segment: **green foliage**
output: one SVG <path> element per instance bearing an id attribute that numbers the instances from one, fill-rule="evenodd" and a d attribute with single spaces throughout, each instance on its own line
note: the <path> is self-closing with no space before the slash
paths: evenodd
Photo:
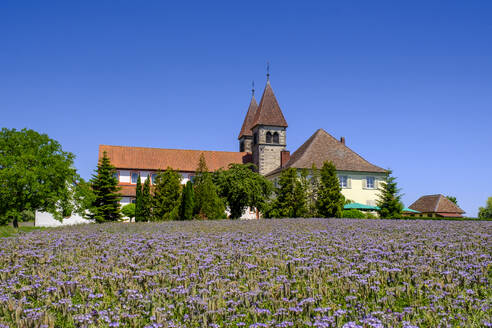
<path id="1" fill-rule="evenodd" d="M 404 207 L 401 201 L 400 189 L 397 188 L 396 178 L 391 175 L 392 171 L 389 171 L 387 176 L 383 182 L 381 182 L 381 186 L 379 190 L 379 198 L 376 205 L 380 208 L 379 213 L 380 218 L 395 218 L 393 219 L 401 218 L 401 213 Z"/>
<path id="2" fill-rule="evenodd" d="M 145 221 L 143 216 L 142 213 L 142 191 L 141 178 L 139 173 L 136 185 L 136 190 L 135 209 L 135 222 L 141 222 Z"/>
<path id="3" fill-rule="evenodd" d="M 179 219 L 184 220 L 189 220 L 193 219 L 194 203 L 194 193 L 193 186 L 191 180 L 186 183 L 184 190 L 183 188 L 182 196 L 180 200 L 179 213 Z"/>
<path id="4" fill-rule="evenodd" d="M 147 178 L 144 183 L 142 191 L 141 209 L 140 210 L 141 218 L 146 222 L 150 221 L 152 217 L 152 201 L 153 201 L 150 189 L 150 176 L 147 176 Z"/>
<path id="5" fill-rule="evenodd" d="M 336 173 L 336 168 L 332 162 L 325 162 L 320 173 L 321 178 L 317 198 L 317 208 L 318 214 L 322 217 L 339 217 L 342 215 L 342 211 L 345 200 L 344 196 L 342 195 L 339 180 Z"/>
<path id="6" fill-rule="evenodd" d="M 122 207 L 121 212 L 124 216 L 129 218 L 131 222 L 134 217 L 135 219 L 135 205 L 133 202 Z"/>
<path id="7" fill-rule="evenodd" d="M 111 164 L 106 152 L 103 153 L 103 158 L 99 161 L 96 172 L 91 180 L 92 189 L 94 193 L 94 198 L 90 209 L 89 218 L 94 220 L 98 223 L 117 221 L 121 220 L 121 215 L 119 202 L 121 198 L 118 192 L 119 191 L 118 182 L 114 175 L 116 172 L 115 168 Z"/>
<path id="8" fill-rule="evenodd" d="M 20 226 L 17 228 L 15 228 L 9 225 L 5 226 L 0 226 L 0 238 L 9 237 L 15 236 L 16 235 L 20 233 L 25 233 L 37 230 L 41 230 L 45 228 L 40 227 L 28 226 Z"/>
<path id="9" fill-rule="evenodd" d="M 195 212 L 198 218 L 203 219 L 217 219 L 225 217 L 225 206 L 221 198 L 218 196 L 217 191 L 207 167 L 203 154 L 201 154 L 197 170 L 194 184 L 195 186 Z"/>
<path id="10" fill-rule="evenodd" d="M 153 202 L 153 221 L 167 220 L 171 220 L 173 217 L 178 219 L 179 215 L 175 213 L 171 217 L 171 212 L 179 207 L 180 203 L 181 185 L 181 175 L 177 172 L 168 167 L 165 171 L 158 174 L 155 180 Z"/>
<path id="11" fill-rule="evenodd" d="M 230 164 L 228 170 L 220 170 L 214 173 L 213 178 L 218 190 L 219 195 L 224 199 L 230 210 L 230 218 L 235 219 L 240 218 L 244 211 L 247 207 L 256 208 L 261 211 L 265 209 L 266 204 L 273 188 L 271 182 L 258 173 L 254 172 L 254 164 Z"/>
<path id="12" fill-rule="evenodd" d="M 492 197 L 489 197 L 486 204 L 486 207 L 480 207 L 479 210 L 478 216 L 479 218 L 488 219 L 492 219 Z"/>
<path id="13" fill-rule="evenodd" d="M 276 190 L 276 198 L 272 203 L 271 207 L 265 216 L 272 218 L 275 217 L 281 218 L 282 217 L 304 217 L 308 214 L 307 201 L 307 197 L 306 186 L 302 183 L 300 178 L 297 173 L 297 169 L 293 168 L 289 168 L 281 172 L 278 184 L 281 186 Z"/>
<path id="14" fill-rule="evenodd" d="M 366 218 L 369 219 L 377 219 L 378 217 L 374 214 L 370 212 L 367 212 L 366 214 Z"/>
<path id="15" fill-rule="evenodd" d="M 62 205 L 70 203 L 73 198 L 73 187 L 79 178 L 73 166 L 74 154 L 63 151 L 61 145 L 56 141 L 50 138 L 45 134 L 41 134 L 29 129 L 19 130 L 2 128 L 0 132 L 0 216 L 5 221 L 12 222 L 16 225 L 27 211 L 33 212 L 37 210 L 50 212 L 58 219 L 62 219 L 64 210 Z"/>
<path id="16" fill-rule="evenodd" d="M 347 210 L 343 210 L 342 213 L 341 217 L 344 218 L 357 218 L 361 219 L 366 218 L 366 216 L 363 212 L 356 209 L 349 209 Z"/>
<path id="17" fill-rule="evenodd" d="M 445 197 L 455 204 L 458 205 L 457 198 L 455 196 L 451 196 L 449 195 Z"/>

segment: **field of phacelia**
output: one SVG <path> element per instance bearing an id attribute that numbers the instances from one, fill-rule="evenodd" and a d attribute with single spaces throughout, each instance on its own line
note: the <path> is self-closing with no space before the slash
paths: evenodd
<path id="1" fill-rule="evenodd" d="M 492 222 L 399 221 L 327 219 L 284 219 L 284 220 L 181 222 L 91 225 L 44 230 L 0 240 L 0 327 L 482 327 L 491 325 L 492 272 L 491 251 Z"/>

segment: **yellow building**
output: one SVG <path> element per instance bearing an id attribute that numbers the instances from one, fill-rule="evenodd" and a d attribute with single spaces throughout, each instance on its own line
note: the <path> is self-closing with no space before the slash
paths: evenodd
<path id="1" fill-rule="evenodd" d="M 378 190 L 379 184 L 384 180 L 388 173 L 388 171 L 368 162 L 348 147 L 346 146 L 344 137 L 338 140 L 322 129 L 319 129 L 302 145 L 290 156 L 287 152 L 283 153 L 281 164 L 279 168 L 267 174 L 266 177 L 270 180 L 276 182 L 283 170 L 288 168 L 305 169 L 311 169 L 313 164 L 320 169 L 325 161 L 333 162 L 336 168 L 343 194 L 345 198 L 357 203 L 375 206 L 378 198 L 379 191 Z"/>

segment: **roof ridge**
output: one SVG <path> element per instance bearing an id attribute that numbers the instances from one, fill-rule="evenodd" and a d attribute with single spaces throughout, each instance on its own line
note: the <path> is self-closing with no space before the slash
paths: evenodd
<path id="1" fill-rule="evenodd" d="M 114 145 L 110 145 L 100 144 L 99 147 L 100 148 L 105 146 L 108 147 L 130 148 L 137 149 L 144 149 L 163 150 L 182 151 L 203 152 L 209 152 L 230 153 L 242 153 L 247 154 L 248 152 L 227 151 L 215 150 L 209 150 L 191 149 L 187 149 L 167 148 L 150 147 L 132 146 Z"/>

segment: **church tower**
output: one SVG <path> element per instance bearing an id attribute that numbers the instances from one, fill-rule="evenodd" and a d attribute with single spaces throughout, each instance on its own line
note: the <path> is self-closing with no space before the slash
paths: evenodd
<path id="1" fill-rule="evenodd" d="M 263 93 L 262 97 L 251 124 L 252 138 L 252 152 L 253 162 L 258 168 L 260 174 L 264 175 L 280 167 L 281 165 L 281 153 L 286 149 L 286 129 L 288 126 L 272 89 L 269 79 L 269 74 L 267 74 L 267 83 Z"/>
<path id="2" fill-rule="evenodd" d="M 251 128 L 252 128 L 253 119 L 254 119 L 258 106 L 254 96 L 254 83 L 253 81 L 252 95 L 249 107 L 238 137 L 239 143 L 239 152 L 247 152 L 252 153 L 252 148 L 253 136 Z"/>

